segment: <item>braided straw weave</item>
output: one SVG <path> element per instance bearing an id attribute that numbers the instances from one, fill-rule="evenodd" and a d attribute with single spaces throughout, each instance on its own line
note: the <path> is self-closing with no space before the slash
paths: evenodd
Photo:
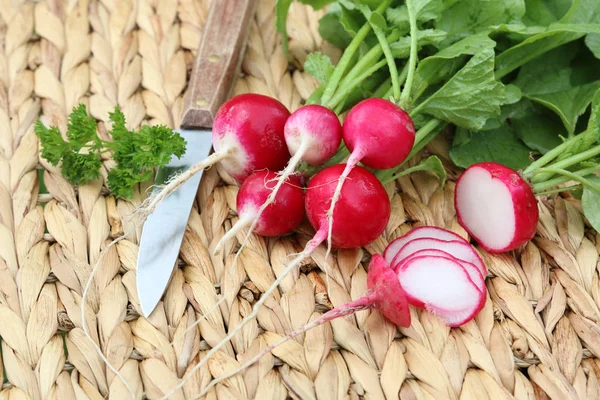
<path id="1" fill-rule="evenodd" d="M 209 8 L 209 0 L 0 0 L 0 375 L 3 379 L 0 399 L 129 399 L 129 390 L 97 353 L 98 348 L 138 398 L 158 399 L 170 391 L 200 359 L 251 311 L 252 305 L 283 268 L 290 254 L 300 251 L 312 233 L 303 225 L 294 236 L 272 239 L 253 236 L 231 276 L 223 273 L 231 265 L 238 243 L 229 244 L 219 256 L 211 256 L 213 247 L 235 221 L 236 185 L 217 167 L 205 172 L 181 250 L 181 263 L 160 305 L 149 319 L 141 318 L 134 280 L 139 234 L 128 215 L 142 202 L 149 184 L 138 186 L 131 202 L 108 196 L 102 179 L 74 189 L 57 170 L 42 159 L 32 124 L 38 116 L 65 131 L 69 111 L 82 101 L 98 121 L 100 134 L 107 135 L 103 124 L 116 104 L 124 111 L 130 128 L 159 123 L 178 128 L 186 84 Z M 243 373 L 216 385 L 206 396 L 211 399 L 600 399 L 600 330 L 599 235 L 588 228 L 577 201 L 559 197 L 540 200 L 541 217 L 537 237 L 521 251 L 501 256 L 482 253 L 490 272 L 487 305 L 474 321 L 452 331 L 430 314 L 413 309 L 412 327 L 397 330 L 376 311 L 363 311 L 318 327 L 278 348 Z M 324 284 L 325 247 L 319 248 L 294 275 L 287 278 L 254 320 L 170 398 L 193 399 L 212 379 L 230 371 L 294 329 L 314 319 L 328 309 L 361 296 L 366 288 L 366 255 L 382 252 L 388 242 L 419 224 L 449 227 L 466 238 L 453 213 L 453 182 L 442 191 L 435 176 L 420 172 L 388 186 L 394 212 L 383 236 L 366 248 L 333 253 L 330 297 Z M 312 93 L 317 83 L 300 69 L 308 53 L 319 49 L 336 61 L 340 53 L 318 36 L 319 13 L 294 1 L 287 25 L 293 64 L 285 58 L 274 22 L 274 0 L 261 0 L 252 23 L 248 48 L 234 93 L 260 92 L 278 98 L 293 112 Z M 85 319 L 80 316 L 82 295 L 92 267 L 107 244 L 130 231 L 135 232 L 111 248 L 101 262 L 86 297 Z M 221 295 L 227 302 L 192 329 L 187 329 L 217 303 Z M 448 159 L 444 141 L 432 143 L 427 150 Z M 84 335 L 84 324 L 91 334 L 93 343 Z M 451 178 L 458 173 L 447 163 Z"/>

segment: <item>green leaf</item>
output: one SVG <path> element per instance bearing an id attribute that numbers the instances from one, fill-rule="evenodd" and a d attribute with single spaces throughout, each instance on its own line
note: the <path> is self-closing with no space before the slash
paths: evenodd
<path id="1" fill-rule="evenodd" d="M 437 47 L 446 37 L 446 32 L 432 29 L 418 31 L 417 42 L 419 50 L 425 46 L 432 46 Z M 396 58 L 404 59 L 409 57 L 411 42 L 410 36 L 404 36 L 397 41 L 391 44 L 390 46 L 393 56 Z"/>
<path id="2" fill-rule="evenodd" d="M 342 12 L 342 8 L 338 3 L 334 3 L 329 7 L 327 12 L 319 21 L 319 33 L 322 38 L 328 42 L 341 49 L 345 49 L 351 41 L 352 37 L 346 30 L 341 22 Z"/>
<path id="3" fill-rule="evenodd" d="M 448 32 L 449 37 L 461 38 L 473 34 L 486 31 L 493 25 L 497 25 L 505 23 L 518 22 L 525 13 L 525 5 L 523 0 L 488 0 L 484 1 L 476 0 L 462 0 L 445 10 L 436 24 L 436 28 Z"/>
<path id="4" fill-rule="evenodd" d="M 572 46 L 562 46 L 549 52 L 541 59 L 532 61 L 524 65 L 513 83 L 521 88 L 524 97 L 543 105 L 555 112 L 561 119 L 567 131 L 571 136 L 574 132 L 578 118 L 588 107 L 596 91 L 600 86 L 600 81 L 587 82 L 579 85 L 573 85 L 572 81 L 580 75 L 588 72 L 579 68 L 576 72 L 571 65 L 580 47 Z M 590 65 L 589 68 L 600 68 L 600 62 L 596 66 Z"/>
<path id="5" fill-rule="evenodd" d="M 526 8 L 526 14 L 521 20 L 528 25 L 548 25 L 564 17 L 564 16 L 569 9 L 572 3 L 572 0 L 555 0 L 551 1 L 543 0 L 525 0 Z"/>
<path id="6" fill-rule="evenodd" d="M 600 33 L 591 33 L 585 36 L 585 43 L 586 45 L 592 52 L 596 58 L 600 59 Z"/>
<path id="7" fill-rule="evenodd" d="M 419 111 L 449 122 L 461 127 L 473 129 L 481 129 L 489 118 L 500 116 L 500 106 L 505 102 L 506 96 L 504 86 L 494 78 L 494 51 L 489 48 L 474 55 L 464 67 L 436 92 L 415 108 L 415 112 Z"/>
<path id="8" fill-rule="evenodd" d="M 304 4 L 309 5 L 315 10 L 319 10 L 323 8 L 334 1 L 335 0 L 298 0 L 301 1 L 299 2 Z"/>
<path id="9" fill-rule="evenodd" d="M 102 167 L 102 163 L 97 154 L 93 153 L 84 154 L 73 151 L 68 151 L 63 154 L 61 170 L 62 173 L 68 181 L 74 184 L 84 184 L 92 180 L 100 178 L 100 168 Z"/>
<path id="10" fill-rule="evenodd" d="M 468 55 L 472 55 L 493 49 L 495 45 L 494 41 L 484 34 L 477 34 L 461 40 L 429 57 L 420 61 L 415 72 L 415 76 L 412 90 L 414 94 L 411 99 L 414 101 L 425 91 L 427 87 L 438 83 L 449 78 L 465 64 Z"/>
<path id="11" fill-rule="evenodd" d="M 440 185 L 442 190 L 444 189 L 446 181 L 446 171 L 440 159 L 436 156 L 431 156 L 426 159 L 420 163 L 422 170 L 430 171 L 436 174 L 440 180 Z"/>
<path id="12" fill-rule="evenodd" d="M 560 135 L 567 133 L 560 120 L 552 115 L 547 115 L 543 113 L 532 111 L 531 113 L 520 118 L 511 119 L 511 123 L 517 136 L 530 148 L 535 151 L 544 154 L 562 143 Z"/>
<path id="13" fill-rule="evenodd" d="M 415 13 L 416 20 L 421 23 L 434 20 L 440 17 L 442 0 L 414 0 L 412 3 Z M 386 12 L 386 17 L 389 22 L 397 27 L 407 31 L 409 30 L 409 26 L 408 11 L 406 5 L 402 5 L 394 8 L 388 8 Z"/>
<path id="14" fill-rule="evenodd" d="M 582 202 L 583 211 L 585 216 L 592 226 L 597 232 L 600 232 L 600 193 L 584 185 L 583 191 Z M 586 178 L 599 186 L 600 184 L 600 177 L 594 176 L 590 176 Z"/>
<path id="15" fill-rule="evenodd" d="M 85 145 L 92 141 L 96 138 L 96 122 L 93 117 L 88 115 L 84 104 L 81 104 L 74 108 L 69 118 L 69 122 L 67 128 L 67 136 L 70 145 L 74 150 L 78 151 Z"/>
<path id="16" fill-rule="evenodd" d="M 596 0 L 574 0 L 568 12 L 560 19 L 558 28 L 534 35 L 498 55 L 496 59 L 496 76 L 500 78 L 505 76 L 516 69 L 539 56 L 549 51 L 562 45 L 573 41 L 585 36 L 586 31 L 582 32 L 578 27 L 575 31 L 573 27 L 582 24 L 595 24 L 600 22 L 600 3 Z"/>
<path id="17" fill-rule="evenodd" d="M 306 60 L 304 66 L 305 71 L 316 79 L 324 86 L 326 85 L 329 79 L 335 68 L 331 62 L 329 57 L 319 52 L 315 52 L 308 55 Z"/>
<path id="18" fill-rule="evenodd" d="M 459 167 L 466 168 L 473 164 L 481 162 L 496 162 L 517 170 L 524 168 L 532 162 L 529 157 L 530 149 L 519 140 L 511 127 L 504 125 L 502 127 L 492 130 L 477 132 L 470 135 L 468 131 L 461 129 L 460 128 L 450 151 L 450 156 L 453 162 Z"/>

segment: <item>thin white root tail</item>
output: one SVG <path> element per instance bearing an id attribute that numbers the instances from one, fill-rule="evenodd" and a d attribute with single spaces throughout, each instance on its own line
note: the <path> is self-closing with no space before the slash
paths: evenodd
<path id="1" fill-rule="evenodd" d="M 332 249 L 332 236 L 333 218 L 335 207 L 341 195 L 341 191 L 344 183 L 349 174 L 359 160 L 354 161 L 352 156 L 351 156 L 343 172 L 338 181 L 327 215 L 327 248 L 325 256 L 325 268 L 327 292 L 329 297 L 331 297 L 330 289 L 329 266 L 327 261 Z"/>
<path id="2" fill-rule="evenodd" d="M 231 274 L 237 264 L 240 255 L 244 248 L 246 247 L 251 236 L 258 223 L 260 217 L 266 208 L 275 201 L 276 196 L 281 187 L 292 173 L 293 173 L 295 169 L 308 149 L 311 142 L 305 139 L 301 143 L 297 151 L 288 163 L 288 164 L 277 180 L 277 183 L 264 204 L 260 208 L 256 214 L 250 227 L 242 242 L 230 267 L 229 272 Z"/>
<path id="3" fill-rule="evenodd" d="M 189 378 L 207 362 L 215 353 L 235 336 L 247 324 L 256 317 L 260 308 L 271 294 L 294 268 L 299 265 L 302 260 L 310 255 L 325 239 L 325 231 L 319 231 L 312 240 L 307 243 L 305 250 L 296 257 L 286 268 L 282 273 L 274 282 L 263 294 L 253 307 L 252 312 L 246 317 L 231 332 L 206 354 L 204 358 L 189 371 L 182 379 L 179 384 L 161 398 L 161 400 L 166 400 L 172 395 L 183 387 Z"/>
<path id="4" fill-rule="evenodd" d="M 145 221 L 148 216 L 153 213 L 158 205 L 171 194 L 178 189 L 193 176 L 199 172 L 221 161 L 229 156 L 231 152 L 230 150 L 223 150 L 225 151 L 216 152 L 212 154 L 205 159 L 191 166 L 190 168 L 178 175 L 173 176 L 163 188 L 160 192 L 153 194 L 149 197 L 136 209 L 135 213 L 139 215 L 141 221 Z"/>
<path id="5" fill-rule="evenodd" d="M 192 399 L 198 399 L 205 395 L 210 389 L 219 383 L 236 375 L 260 360 L 264 356 L 280 345 L 309 330 L 332 320 L 352 314 L 358 311 L 363 310 L 372 306 L 371 298 L 367 296 L 359 299 L 344 306 L 330 310 L 311 322 L 291 332 L 286 336 L 269 346 L 235 370 L 219 377 L 215 379 L 198 395 Z"/>
<path id="6" fill-rule="evenodd" d="M 213 255 L 218 255 L 225 243 L 234 237 L 240 232 L 247 227 L 252 224 L 252 219 L 255 217 L 251 216 L 249 217 L 243 216 L 237 221 L 235 225 L 230 228 L 223 236 L 219 241 L 215 247 L 214 252 L 213 250 Z"/>

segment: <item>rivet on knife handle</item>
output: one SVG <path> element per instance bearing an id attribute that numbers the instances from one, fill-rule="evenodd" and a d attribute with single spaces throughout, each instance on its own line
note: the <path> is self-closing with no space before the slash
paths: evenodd
<path id="1" fill-rule="evenodd" d="M 211 7 L 202 36 L 202 40 L 191 75 L 185 100 L 181 126 L 185 128 L 202 128 L 211 127 L 217 110 L 226 100 L 229 96 L 242 61 L 249 32 L 249 26 L 254 14 L 256 0 L 214 0 Z"/>

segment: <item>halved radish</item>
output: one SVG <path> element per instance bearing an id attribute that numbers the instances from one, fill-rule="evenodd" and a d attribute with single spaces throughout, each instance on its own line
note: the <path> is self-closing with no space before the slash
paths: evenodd
<path id="1" fill-rule="evenodd" d="M 384 257 L 388 265 L 392 263 L 396 255 L 407 242 L 413 239 L 424 238 L 430 238 L 445 241 L 463 241 L 468 244 L 466 240 L 457 234 L 448 230 L 442 228 L 431 226 L 420 226 L 413 229 L 389 243 L 384 252 Z"/>
<path id="2" fill-rule="evenodd" d="M 460 263 L 466 270 L 470 278 L 476 285 L 479 290 L 484 294 L 486 290 L 484 279 L 478 267 L 474 264 L 457 258 L 445 251 L 436 249 L 424 249 L 415 252 L 402 260 L 392 268 L 397 271 L 405 266 L 407 262 L 416 257 L 425 256 L 437 256 L 449 258 Z"/>
<path id="3" fill-rule="evenodd" d="M 422 305 L 428 311 L 442 319 L 449 327 L 457 327 L 471 320 L 483 307 L 485 303 L 485 296 L 471 279 L 463 266 L 451 258 L 436 256 L 421 256 L 419 257 L 411 257 L 398 272 L 398 277 L 410 303 L 416 306 Z"/>
<path id="4" fill-rule="evenodd" d="M 456 184 L 455 193 L 455 205 L 458 222 L 484 249 L 490 252 L 505 252 L 518 248 L 534 237 L 539 217 L 537 202 L 531 187 L 516 171 L 496 163 L 486 162 L 472 165 L 462 173 Z"/>
<path id="5" fill-rule="evenodd" d="M 419 238 L 411 240 L 403 246 L 394 259 L 391 264 L 392 268 L 396 269 L 396 265 L 400 263 L 404 259 L 416 252 L 421 250 L 432 249 L 441 250 L 446 252 L 458 259 L 464 261 L 474 264 L 479 270 L 482 276 L 483 277 L 487 276 L 487 270 L 483 262 L 475 250 L 468 244 L 463 241 L 445 241 L 437 239 L 427 238 Z"/>

